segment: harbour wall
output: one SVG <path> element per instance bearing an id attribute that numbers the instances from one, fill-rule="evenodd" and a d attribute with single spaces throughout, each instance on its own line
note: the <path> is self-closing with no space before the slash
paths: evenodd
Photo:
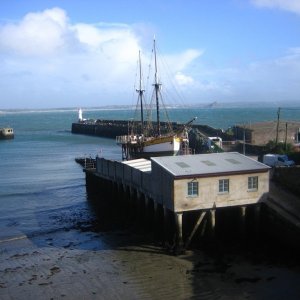
<path id="1" fill-rule="evenodd" d="M 280 167 L 274 168 L 273 172 L 273 176 L 272 178 L 276 184 L 278 184 L 284 188 L 288 190 L 294 194 L 299 196 L 300 194 L 300 166 L 296 166 L 294 167 L 288 168 Z"/>
<path id="2" fill-rule="evenodd" d="M 97 120 L 95 121 L 85 121 L 72 123 L 72 133 L 90 135 L 114 139 L 118 136 L 130 134 L 129 127 L 133 127 L 137 128 L 140 126 L 139 122 L 130 122 L 123 120 Z M 221 129 L 214 128 L 207 125 L 193 124 L 189 133 L 190 148 L 193 149 L 193 153 L 202 153 L 209 152 L 202 140 L 204 137 L 221 137 L 223 141 L 223 150 L 226 152 L 238 152 L 243 153 L 244 150 L 242 141 L 236 141 L 233 136 L 228 134 Z M 262 153 L 262 147 L 254 145 L 246 144 L 245 146 L 247 154 L 251 154 L 258 155 Z M 175 132 L 183 129 L 184 124 L 177 123 L 172 121 L 171 126 Z M 161 122 L 161 129 L 162 133 L 166 132 L 170 124 L 166 122 Z M 155 128 L 157 122 L 152 122 L 152 126 Z"/>
<path id="3" fill-rule="evenodd" d="M 124 120 L 97 120 L 95 121 L 87 121 L 72 123 L 72 133 L 79 134 L 84 134 L 93 135 L 110 138 L 115 138 L 116 136 L 129 134 L 129 126 L 137 128 L 140 126 L 139 123 L 134 121 L 129 124 L 129 122 Z M 207 136 L 218 136 L 225 140 L 229 140 L 231 136 L 229 136 L 220 129 L 216 129 L 209 126 L 205 125 L 194 124 L 194 125 L 189 126 L 194 129 L 198 129 L 202 133 Z M 170 124 L 174 132 L 184 129 L 184 124 L 173 122 Z M 160 122 L 162 133 L 167 132 L 169 127 L 169 123 L 165 122 Z M 152 126 L 155 128 L 157 122 L 152 122 Z"/>

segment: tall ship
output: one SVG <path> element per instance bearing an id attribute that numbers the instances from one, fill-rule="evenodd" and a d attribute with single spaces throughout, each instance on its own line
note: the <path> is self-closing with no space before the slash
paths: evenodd
<path id="1" fill-rule="evenodd" d="M 13 128 L 9 127 L 3 127 L 5 128 L 0 128 L 0 140 L 3 139 L 13 139 L 14 137 L 14 133 Z"/>
<path id="2" fill-rule="evenodd" d="M 145 107 L 144 90 L 142 86 L 142 77 L 141 56 L 139 51 L 139 87 L 135 90 L 138 94 L 138 100 L 137 104 L 140 109 L 140 118 L 139 125 L 135 122 L 133 122 L 131 128 L 128 128 L 128 135 L 116 136 L 116 143 L 122 147 L 122 158 L 126 160 L 138 158 L 146 158 L 158 156 L 168 156 L 172 155 L 185 154 L 189 153 L 189 146 L 188 133 L 189 125 L 197 118 L 195 118 L 183 125 L 181 130 L 173 131 L 171 122 L 161 122 L 160 117 L 160 111 L 162 102 L 161 89 L 162 84 L 159 82 L 157 65 L 156 44 L 155 38 L 153 43 L 154 61 L 154 65 L 155 69 L 154 74 L 154 81 L 153 85 L 154 89 L 153 93 L 155 102 L 156 121 L 153 122 L 151 118 L 153 108 L 152 108 L 150 104 L 148 108 Z M 145 109 L 147 112 L 147 121 L 144 120 Z M 163 129 L 161 125 L 163 123 Z"/>

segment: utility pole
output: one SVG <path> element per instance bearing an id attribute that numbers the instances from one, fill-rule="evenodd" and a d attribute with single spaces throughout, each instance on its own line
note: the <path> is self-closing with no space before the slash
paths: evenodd
<path id="1" fill-rule="evenodd" d="M 246 153 L 245 145 L 246 139 L 245 129 L 245 125 L 244 123 L 243 132 L 243 155 L 247 154 Z"/>
<path id="2" fill-rule="evenodd" d="M 279 128 L 280 116 L 280 112 L 281 108 L 279 106 L 277 113 L 277 123 L 276 134 L 276 138 L 275 143 L 277 146 L 278 142 L 278 138 Z"/>
<path id="3" fill-rule="evenodd" d="M 288 124 L 286 121 L 285 135 L 285 151 L 287 151 L 287 132 Z"/>

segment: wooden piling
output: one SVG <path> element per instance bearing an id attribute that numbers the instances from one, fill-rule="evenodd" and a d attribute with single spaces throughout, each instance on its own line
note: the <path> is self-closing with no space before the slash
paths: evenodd
<path id="1" fill-rule="evenodd" d="M 261 214 L 261 206 L 259 203 L 255 205 L 254 210 L 255 228 L 254 226 L 255 230 L 254 228 L 255 231 L 255 234 L 258 235 L 260 231 Z"/>
<path id="2" fill-rule="evenodd" d="M 210 217 L 211 229 L 211 233 L 213 239 L 215 236 L 215 231 L 216 219 L 215 215 L 216 209 L 210 209 Z"/>
<path id="3" fill-rule="evenodd" d="M 174 250 L 175 254 L 179 254 L 183 252 L 184 251 L 183 234 L 183 223 L 182 221 L 183 217 L 183 213 L 181 212 L 177 212 L 174 214 L 175 218 L 176 232 L 175 249 Z"/>
<path id="4" fill-rule="evenodd" d="M 240 236 L 243 238 L 245 238 L 246 230 L 246 206 L 241 206 L 240 209 Z"/>
<path id="5" fill-rule="evenodd" d="M 202 222 L 206 214 L 206 212 L 205 211 L 201 211 L 196 223 L 195 224 L 195 225 L 190 235 L 187 239 L 185 243 L 185 249 L 187 249 L 192 239 L 198 228 Z"/>
<path id="6" fill-rule="evenodd" d="M 168 210 L 165 205 L 164 207 L 163 205 L 163 244 L 165 247 L 168 243 L 169 224 L 169 215 Z"/>

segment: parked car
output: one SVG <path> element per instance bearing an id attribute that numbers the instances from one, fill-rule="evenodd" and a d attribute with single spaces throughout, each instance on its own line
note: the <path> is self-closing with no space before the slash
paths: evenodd
<path id="1" fill-rule="evenodd" d="M 293 160 L 289 160 L 288 156 L 287 155 L 271 154 L 267 154 L 263 156 L 263 163 L 267 165 L 272 167 L 281 166 L 285 166 L 289 167 L 295 165 L 295 163 Z"/>

